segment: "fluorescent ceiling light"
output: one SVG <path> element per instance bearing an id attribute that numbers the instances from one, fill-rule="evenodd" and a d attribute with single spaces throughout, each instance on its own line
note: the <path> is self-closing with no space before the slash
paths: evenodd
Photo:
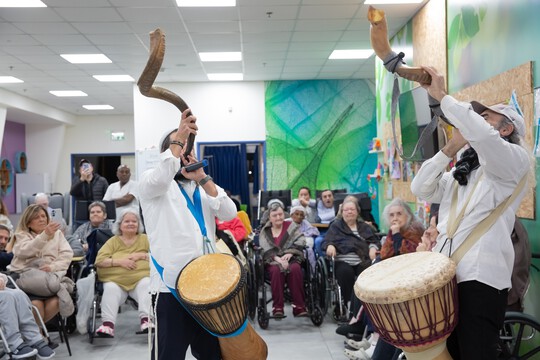
<path id="1" fill-rule="evenodd" d="M 113 63 L 110 59 L 103 54 L 61 54 L 60 56 L 69 62 L 74 64 L 93 63 Z"/>
<path id="2" fill-rule="evenodd" d="M 378 5 L 389 4 L 415 4 L 420 3 L 424 0 L 366 0 L 363 4 L 369 5 L 380 4 Z"/>
<path id="3" fill-rule="evenodd" d="M 47 7 L 47 5 L 42 2 L 43 1 L 37 0 L 0 0 L 0 7 Z"/>
<path id="4" fill-rule="evenodd" d="M 366 59 L 373 55 L 374 51 L 371 49 L 355 49 L 351 50 L 334 50 L 329 57 L 329 59 Z"/>
<path id="5" fill-rule="evenodd" d="M 110 105 L 83 105 L 83 109 L 84 108 L 88 110 L 111 110 L 115 108 Z"/>
<path id="6" fill-rule="evenodd" d="M 131 82 L 135 81 L 131 76 L 127 75 L 93 75 L 94 78 L 102 82 Z"/>
<path id="7" fill-rule="evenodd" d="M 14 77 L 10 76 L 0 76 L 0 83 L 23 83 L 24 81 Z"/>
<path id="8" fill-rule="evenodd" d="M 236 0 L 176 0 L 177 6 L 182 7 L 231 7 L 236 6 Z"/>
<path id="9" fill-rule="evenodd" d="M 59 97 L 71 97 L 88 96 L 87 94 L 81 91 L 77 90 L 72 90 L 74 91 L 48 91 L 52 94 Z"/>
<path id="10" fill-rule="evenodd" d="M 216 81 L 229 81 L 227 80 L 234 81 L 239 81 L 243 80 L 243 74 L 241 73 L 208 73 L 207 76 L 209 80 Z"/>
<path id="11" fill-rule="evenodd" d="M 229 61 L 241 61 L 242 59 L 242 53 L 240 52 L 201 52 L 200 51 L 199 56 L 202 62 L 208 62 Z"/>

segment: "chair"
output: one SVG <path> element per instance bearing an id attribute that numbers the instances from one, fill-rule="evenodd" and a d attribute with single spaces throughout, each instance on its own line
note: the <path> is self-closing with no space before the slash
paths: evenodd
<path id="1" fill-rule="evenodd" d="M 335 193 L 334 196 L 334 208 L 337 215 L 340 205 L 342 204 L 344 199 L 348 196 L 354 196 L 358 201 L 361 211 L 360 216 L 366 221 L 371 222 L 378 231 L 379 231 L 378 225 L 375 221 L 375 219 L 371 213 L 372 209 L 371 199 L 368 193 Z"/>
<path id="2" fill-rule="evenodd" d="M 70 207 L 69 203 L 70 199 L 69 193 L 49 193 L 49 207 L 53 209 L 61 209 L 62 211 L 63 217 L 67 224 L 69 223 Z M 22 212 L 27 207 L 35 202 L 35 194 L 29 195 L 22 192 L 21 197 Z"/>
<path id="3" fill-rule="evenodd" d="M 265 191 L 259 190 L 258 205 L 258 213 L 257 220 L 259 220 L 267 205 L 269 200 L 274 199 L 278 199 L 283 202 L 286 209 L 290 207 L 292 202 L 291 190 L 273 190 Z"/>
<path id="4" fill-rule="evenodd" d="M 42 333 L 44 337 L 48 342 L 50 347 L 55 347 L 52 342 L 49 335 L 49 329 L 47 325 L 54 326 L 59 333 L 60 340 L 63 344 L 65 342 L 70 357 L 72 354 L 66 329 L 66 321 L 59 313 L 46 324 L 40 314 L 38 308 L 34 305 L 32 305 L 32 309 L 36 319 L 37 326 L 41 328 Z M 12 358 L 11 354 L 12 352 L 8 345 L 3 332 L 3 331 L 0 325 L 0 338 L 2 339 L 2 343 L 5 350 L 10 359 Z M 16 283 L 12 276 L 8 276 L 8 282 L 7 286 L 14 289 L 20 289 Z M 29 294 L 27 294 L 31 300 L 39 298 Z M 0 353 L 0 359 L 4 354 Z M 12 273 L 13 276 L 15 273 Z"/>
<path id="5" fill-rule="evenodd" d="M 347 193 L 347 189 L 343 188 L 344 189 L 335 189 L 331 190 L 334 195 L 340 193 Z M 327 190 L 316 190 L 315 194 L 317 201 L 321 198 L 322 191 L 323 192 Z"/>

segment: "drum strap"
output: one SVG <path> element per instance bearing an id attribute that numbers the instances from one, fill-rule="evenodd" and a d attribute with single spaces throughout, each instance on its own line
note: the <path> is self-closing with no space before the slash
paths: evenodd
<path id="1" fill-rule="evenodd" d="M 224 335 L 220 335 L 216 334 L 209 330 L 200 323 L 196 317 L 194 317 L 192 313 L 188 307 L 183 303 L 178 294 L 177 290 L 170 287 L 166 284 L 163 278 L 163 273 L 164 269 L 150 253 L 150 257 L 155 268 L 160 276 L 161 280 L 177 300 L 192 317 L 193 319 L 197 321 L 199 325 L 203 328 L 209 333 L 214 336 L 224 338 L 237 336 L 244 331 L 246 327 L 248 322 L 247 317 L 246 319 L 241 327 L 234 332 L 230 334 Z"/>
<path id="2" fill-rule="evenodd" d="M 478 224 L 462 243 L 451 255 L 451 258 L 457 265 L 469 250 L 478 240 L 494 223 L 508 207 L 513 203 L 515 199 L 522 191 L 527 181 L 527 174 L 525 174 L 511 195 L 502 202 L 484 219 Z M 457 189 L 454 189 L 454 194 L 452 204 L 457 201 Z"/>

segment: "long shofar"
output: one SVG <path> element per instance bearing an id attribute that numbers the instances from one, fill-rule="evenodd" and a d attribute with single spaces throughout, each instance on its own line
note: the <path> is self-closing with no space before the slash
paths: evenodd
<path id="1" fill-rule="evenodd" d="M 186 110 L 188 106 L 182 98 L 171 91 L 164 88 L 153 85 L 154 82 L 160 70 L 165 54 L 165 34 L 158 28 L 150 33 L 150 54 L 146 65 L 137 83 L 140 91 L 144 96 L 160 99 L 168 102 L 174 105 L 182 112 Z M 190 154 L 194 145 L 195 135 L 190 134 L 185 147 L 185 155 Z"/>
<path id="2" fill-rule="evenodd" d="M 384 62 L 387 69 L 392 72 L 396 72 L 400 76 L 409 80 L 427 84 L 431 84 L 431 77 L 426 71 L 419 67 L 410 67 L 402 63 L 401 59 L 398 59 L 396 54 L 391 49 L 388 39 L 387 23 L 384 11 L 376 9 L 370 6 L 368 12 L 367 17 L 371 24 L 370 33 L 372 46 L 377 56 Z M 392 60 L 395 63 L 391 64 Z"/>

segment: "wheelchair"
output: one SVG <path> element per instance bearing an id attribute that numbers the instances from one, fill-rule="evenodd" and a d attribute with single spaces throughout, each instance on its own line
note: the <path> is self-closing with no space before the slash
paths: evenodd
<path id="1" fill-rule="evenodd" d="M 315 274 L 315 288 L 322 301 L 321 304 L 322 304 L 323 316 L 327 314 L 330 308 L 332 309 L 332 316 L 335 321 L 339 323 L 345 323 L 349 321 L 349 310 L 346 305 L 347 301 L 343 298 L 340 286 L 336 278 L 335 270 L 335 262 L 334 258 L 328 259 L 325 257 L 318 257 L 317 260 Z"/>
<path id="2" fill-rule="evenodd" d="M 268 298 L 268 290 L 269 281 L 267 277 L 261 252 L 261 249 L 256 249 L 254 260 L 254 280 L 256 284 L 255 288 L 256 290 L 255 294 L 261 296 L 257 298 L 257 304 L 256 311 L 258 324 L 263 329 L 267 329 L 269 325 L 269 320 L 276 317 L 271 316 L 267 309 L 267 304 L 272 301 L 271 296 Z M 303 283 L 305 295 L 305 306 L 311 321 L 315 326 L 319 326 L 323 323 L 324 315 L 320 304 L 322 301 L 316 289 L 315 278 L 308 260 L 307 248 L 305 246 L 304 251 L 305 262 L 304 260 L 301 265 L 303 274 Z M 286 301 L 291 299 L 289 290 L 286 285 L 284 297 Z"/>

